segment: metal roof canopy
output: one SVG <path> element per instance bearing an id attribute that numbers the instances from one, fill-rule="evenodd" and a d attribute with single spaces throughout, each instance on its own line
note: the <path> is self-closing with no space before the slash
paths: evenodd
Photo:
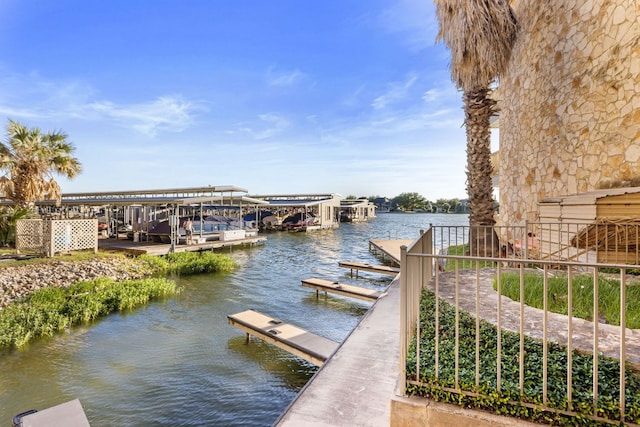
<path id="1" fill-rule="evenodd" d="M 78 199 L 85 198 L 121 198 L 164 197 L 172 197 L 176 198 L 202 196 L 209 194 L 232 192 L 240 192 L 247 193 L 248 190 L 235 186 L 226 185 L 222 186 L 193 187 L 168 189 L 143 190 L 123 191 L 94 192 L 88 193 L 64 193 L 62 196 L 63 199 L 68 198 Z"/>
<path id="2" fill-rule="evenodd" d="M 143 205 L 191 205 L 207 203 L 214 203 L 234 205 L 250 204 L 255 205 L 265 205 L 269 203 L 261 200 L 233 194 L 233 192 L 247 192 L 247 190 L 239 187 L 231 186 L 209 186 L 207 187 L 199 187 L 168 189 L 110 192 L 82 193 L 66 193 L 62 195 L 60 206 L 76 206 L 80 205 L 91 206 L 118 205 L 124 206 Z M 35 203 L 39 206 L 56 206 L 56 200 L 42 200 Z M 229 192 L 228 197 L 223 194 Z"/>
<path id="3" fill-rule="evenodd" d="M 159 205 L 178 205 L 183 206 L 203 204 L 216 204 L 220 206 L 259 205 L 268 205 L 267 201 L 255 199 L 245 196 L 202 196 L 198 197 L 153 197 L 119 198 L 71 199 L 62 199 L 61 206 L 75 206 L 79 205 L 92 206 L 117 205 L 124 206 L 140 206 L 144 205 L 148 206 Z M 38 201 L 36 204 L 40 206 L 56 206 L 55 200 Z"/>
<path id="4" fill-rule="evenodd" d="M 339 199 L 341 196 L 337 194 L 309 194 L 305 195 L 255 195 L 251 197 L 267 201 L 269 206 L 278 207 L 313 206 Z"/>

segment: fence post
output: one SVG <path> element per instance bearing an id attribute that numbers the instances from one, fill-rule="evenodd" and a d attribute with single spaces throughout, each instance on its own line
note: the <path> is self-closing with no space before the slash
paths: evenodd
<path id="1" fill-rule="evenodd" d="M 400 341 L 399 376 L 400 374 L 399 382 L 400 396 L 406 396 L 406 360 L 409 336 L 408 327 L 408 310 L 407 310 L 409 303 L 408 299 L 407 266 L 407 247 L 404 245 L 401 246 L 400 269 L 400 326 Z"/>

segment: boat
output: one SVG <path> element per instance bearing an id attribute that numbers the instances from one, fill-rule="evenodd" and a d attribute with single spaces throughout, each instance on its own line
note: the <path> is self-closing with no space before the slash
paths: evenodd
<path id="1" fill-rule="evenodd" d="M 201 219 L 199 216 L 192 217 L 186 216 L 180 217 L 178 231 L 178 241 L 182 238 L 186 238 L 186 234 L 183 225 L 187 219 L 191 219 L 193 227 L 193 237 L 201 236 L 209 240 L 217 240 L 221 231 L 234 230 L 242 229 L 241 223 L 238 219 L 217 215 L 208 215 Z M 148 235 L 155 243 L 171 243 L 171 230 L 168 218 L 161 221 L 148 231 Z"/>
<path id="2" fill-rule="evenodd" d="M 282 230 L 289 231 L 303 231 L 308 226 L 316 224 L 317 218 L 310 212 L 299 212 L 294 214 L 287 216 L 282 222 L 281 226 Z"/>

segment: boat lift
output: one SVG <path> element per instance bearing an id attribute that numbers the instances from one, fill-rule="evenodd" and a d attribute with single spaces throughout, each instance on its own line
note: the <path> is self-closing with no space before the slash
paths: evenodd
<path id="1" fill-rule="evenodd" d="M 385 294 L 385 292 L 350 285 L 323 279 L 315 278 L 311 278 L 302 280 L 302 286 L 314 289 L 316 290 L 316 296 L 318 297 L 320 291 L 328 292 L 372 302 L 373 302 Z"/>
<path id="2" fill-rule="evenodd" d="M 246 310 L 246 311 L 227 316 L 230 324 L 246 332 L 246 343 L 249 344 L 251 335 L 252 335 L 306 360 L 318 366 L 322 366 L 338 348 L 340 344 L 336 342 L 266 315 L 254 310 Z"/>

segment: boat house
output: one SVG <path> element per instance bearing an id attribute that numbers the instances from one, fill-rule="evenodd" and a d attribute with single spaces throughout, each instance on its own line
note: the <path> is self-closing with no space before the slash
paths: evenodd
<path id="1" fill-rule="evenodd" d="M 47 238 L 33 236 L 42 226 L 43 220 L 67 221 L 65 237 L 57 240 L 74 242 L 74 220 L 91 220 L 96 222 L 101 237 L 122 238 L 137 241 L 150 241 L 170 244 L 173 249 L 176 245 L 186 241 L 186 232 L 182 226 L 187 217 L 193 221 L 193 238 L 196 243 L 203 243 L 208 240 L 240 239 L 257 234 L 257 229 L 253 229 L 243 219 L 243 213 L 256 210 L 258 206 L 268 204 L 264 201 L 246 197 L 247 190 L 233 186 L 209 186 L 186 188 L 88 193 L 63 193 L 60 204 L 53 201 L 41 201 L 36 203 L 43 219 L 23 221 L 17 228 L 16 243 L 18 249 L 38 249 Z M 66 249 L 81 249 L 78 247 L 67 245 L 63 248 L 47 250 L 52 253 Z M 98 239 L 98 233 L 92 232 Z"/>
<path id="2" fill-rule="evenodd" d="M 341 197 L 336 194 L 300 194 L 296 195 L 255 195 L 250 198 L 267 202 L 268 206 L 260 205 L 260 209 L 268 208 L 275 217 L 278 218 L 278 222 L 271 225 L 269 229 L 288 231 L 311 231 L 325 229 L 333 229 L 339 227 L 340 204 Z"/>
<path id="3" fill-rule="evenodd" d="M 358 199 L 348 199 L 340 201 L 340 222 L 359 222 L 366 221 L 371 218 L 375 218 L 376 205 L 368 200 L 367 198 L 360 198 Z"/>

